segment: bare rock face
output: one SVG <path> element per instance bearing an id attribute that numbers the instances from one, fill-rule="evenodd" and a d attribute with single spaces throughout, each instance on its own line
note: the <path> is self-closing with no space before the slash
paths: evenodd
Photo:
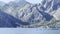
<path id="1" fill-rule="evenodd" d="M 8 20 L 8 21 L 5 21 L 6 24 L 7 24 L 6 26 L 4 26 L 4 27 L 7 27 L 8 26 L 8 27 L 41 27 L 42 26 L 42 27 L 55 28 L 58 25 L 56 24 L 58 22 L 60 23 L 59 21 L 60 17 L 59 17 L 60 15 L 59 14 L 60 12 L 59 11 L 60 9 L 57 9 L 60 8 L 60 5 L 59 5 L 60 3 L 59 0 L 44 0 L 40 3 L 39 4 L 31 4 L 31 3 L 25 1 L 25 0 L 21 0 L 19 2 L 10 2 L 10 3 L 6 4 L 0 8 L 1 10 L 0 12 L 2 11 L 4 13 L 2 14 L 3 16 L 0 15 L 1 17 L 3 17 L 3 18 L 1 19 L 2 21 L 4 21 L 7 16 L 7 19 L 6 20 Z M 3 25 L 2 23 L 4 22 L 1 22 L 0 26 L 2 24 Z M 6 16 L 4 17 L 4 14 L 6 14 Z M 8 15 L 10 16 L 8 17 Z M 10 23 L 10 25 L 8 25 Z M 4 19 L 3 19 L 4 18 Z M 2 19 L 3 19 L 3 20 Z M 7 24 L 8 23 L 8 24 Z M 3 26 L 2 27 L 3 27 Z"/>
<path id="2" fill-rule="evenodd" d="M 57 10 L 56 11 L 53 16 L 57 19 L 55 20 L 60 20 L 60 8 Z"/>

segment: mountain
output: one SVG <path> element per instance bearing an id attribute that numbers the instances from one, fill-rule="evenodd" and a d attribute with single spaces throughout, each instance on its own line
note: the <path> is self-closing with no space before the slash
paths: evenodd
<path id="1" fill-rule="evenodd" d="M 7 4 L 1 1 L 0 2 L 0 10 L 5 4 Z"/>
<path id="2" fill-rule="evenodd" d="M 60 0 L 43 0 L 41 4 L 39 3 L 39 4 L 32 4 L 24 0 L 21 0 L 17 2 L 15 1 L 14 2 L 10 2 L 8 4 L 6 4 L 0 8 L 3 12 L 15 18 L 11 18 L 10 22 L 9 23 L 17 22 L 15 20 L 17 20 L 18 22 L 20 23 L 21 26 L 23 27 L 40 27 L 41 26 L 47 27 L 47 26 L 53 28 L 57 26 L 57 24 L 55 23 L 60 22 L 55 19 L 55 17 L 53 16 L 57 9 L 58 9 L 58 7 L 60 7 L 60 2 L 59 2 Z M 10 19 L 9 17 L 7 19 Z M 22 22 L 19 22 L 19 21 L 22 21 Z M 12 19 L 14 19 L 12 20 Z M 11 22 L 11 21 L 13 21 Z M 4 15 L 4 14 L 3 14 Z M 22 24 L 21 24 L 22 23 Z M 56 24 L 56 25 L 55 25 Z M 13 26 L 14 26 L 14 25 Z"/>
<path id="3" fill-rule="evenodd" d="M 29 23 L 25 22 L 22 21 L 16 18 L 15 18 L 12 16 L 8 14 L 7 14 L 4 12 L 0 10 L 0 27 L 15 27 L 13 28 L 20 26 L 19 24 L 26 25 L 30 24 Z"/>

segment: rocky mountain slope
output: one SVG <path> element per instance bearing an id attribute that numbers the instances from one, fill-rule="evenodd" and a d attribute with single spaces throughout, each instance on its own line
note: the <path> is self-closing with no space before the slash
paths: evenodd
<path id="1" fill-rule="evenodd" d="M 55 14 L 55 12 L 58 12 L 56 10 L 58 10 L 60 6 L 60 2 L 59 2 L 60 0 L 43 0 L 43 2 L 38 4 L 31 4 L 32 3 L 26 2 L 25 0 L 20 0 L 19 2 L 10 2 L 10 3 L 4 5 L 4 6 L 2 6 L 2 8 L 0 8 L 5 13 L 7 14 L 14 17 L 14 18 L 10 18 L 8 17 L 8 20 L 12 21 L 12 22 L 9 22 L 7 21 L 6 23 L 8 22 L 8 23 L 18 24 L 15 27 L 18 27 L 19 24 L 19 27 L 46 27 L 46 28 L 56 28 L 56 27 L 59 28 L 60 25 L 59 24 L 60 24 L 60 22 L 59 22 L 60 20 L 57 20 L 55 19 L 54 14 Z M 18 23 L 15 23 L 15 22 L 18 22 Z M 6 18 L 7 16 L 5 17 Z M 22 22 L 19 22 L 22 21 Z M 14 19 L 12 20 L 12 19 Z M 14 20 L 16 20 L 14 21 Z M 21 20 L 19 21 L 19 20 Z M 6 27 L 8 26 L 8 25 Z M 4 17 L 3 18 L 4 18 Z M 11 20 L 10 19 L 11 19 Z M 18 20 L 17 19 L 18 19 Z M 3 20 L 2 20 L 3 21 Z M 2 23 L 2 22 L 1 22 Z M 13 22 L 14 22 L 14 23 Z M 22 24 L 21 23 L 22 23 Z M 58 24 L 59 23 L 59 24 Z M 2 27 L 3 27 L 3 26 Z"/>

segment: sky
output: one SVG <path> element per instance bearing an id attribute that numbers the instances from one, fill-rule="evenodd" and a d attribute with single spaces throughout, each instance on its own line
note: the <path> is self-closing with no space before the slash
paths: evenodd
<path id="1" fill-rule="evenodd" d="M 15 1 L 13 0 L 0 0 L 1 1 L 5 2 L 6 3 L 10 2 L 11 1 Z"/>
<path id="2" fill-rule="evenodd" d="M 28 2 L 34 4 L 41 3 L 42 0 L 25 0 Z M 11 1 L 16 1 L 14 0 L 0 0 L 1 1 L 5 2 L 6 3 L 10 2 Z"/>
<path id="3" fill-rule="evenodd" d="M 33 4 L 36 4 L 41 3 L 42 0 L 27 0 L 25 1 L 29 2 Z"/>

